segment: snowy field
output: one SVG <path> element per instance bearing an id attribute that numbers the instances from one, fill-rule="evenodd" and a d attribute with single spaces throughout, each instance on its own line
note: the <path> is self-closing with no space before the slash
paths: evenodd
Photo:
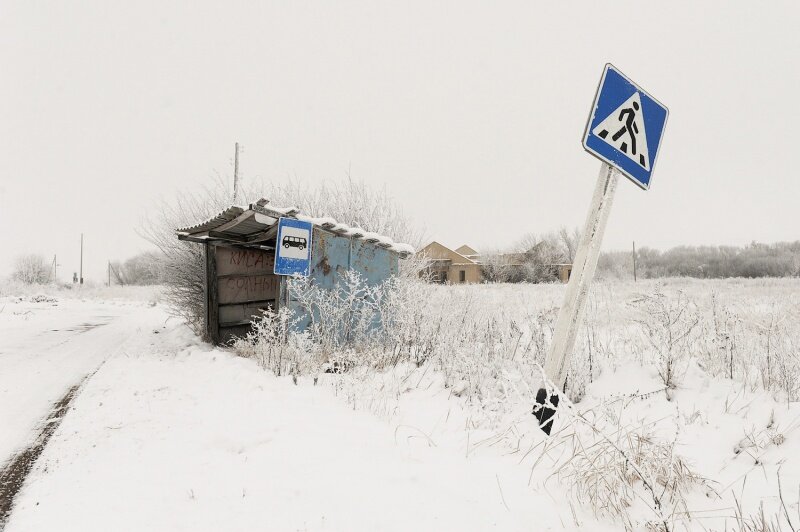
<path id="1" fill-rule="evenodd" d="M 663 282 L 597 283 L 566 390 L 572 402 L 559 413 L 552 437 L 546 438 L 530 413 L 539 362 L 544 359 L 563 285 L 422 286 L 423 300 L 407 314 L 402 345 L 388 347 L 389 353 L 411 352 L 388 363 L 380 354 L 338 376 L 313 367 L 297 376 L 273 376 L 268 358 L 240 358 L 232 350 L 212 349 L 169 315 L 153 290 L 103 292 L 99 287 L 82 293 L 66 290 L 47 297 L 0 290 L 0 461 L 7 463 L 34 441 L 53 407 L 73 386 L 79 386 L 66 413 L 16 495 L 6 530 L 613 530 L 733 530 L 790 529 L 800 526 L 800 406 L 800 284 L 797 280 L 731 281 L 667 280 Z"/>

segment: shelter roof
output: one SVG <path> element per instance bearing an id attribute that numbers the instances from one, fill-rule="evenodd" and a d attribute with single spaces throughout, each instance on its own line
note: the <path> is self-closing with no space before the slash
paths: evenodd
<path id="1" fill-rule="evenodd" d="M 179 239 L 197 242 L 223 241 L 241 245 L 255 246 L 259 247 L 276 238 L 279 218 L 283 217 L 296 219 L 309 222 L 326 230 L 347 237 L 357 238 L 397 253 L 403 258 L 415 252 L 414 248 L 408 244 L 394 242 L 390 237 L 366 231 L 358 227 L 352 227 L 328 217 L 313 217 L 302 214 L 296 207 L 279 207 L 268 205 L 268 200 L 262 199 L 247 206 L 231 206 L 211 218 L 196 224 L 176 230 Z"/>

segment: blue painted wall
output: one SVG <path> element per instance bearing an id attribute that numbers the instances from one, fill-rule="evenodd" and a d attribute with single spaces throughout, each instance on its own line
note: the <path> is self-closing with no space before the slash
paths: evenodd
<path id="1" fill-rule="evenodd" d="M 352 269 L 365 278 L 370 286 L 378 285 L 399 272 L 399 259 L 397 254 L 360 239 L 354 239 L 326 231 L 315 226 L 313 238 L 310 278 L 314 284 L 322 288 L 335 289 L 346 271 Z M 280 287 L 280 306 L 288 306 L 299 318 L 294 328 L 298 332 L 306 330 L 312 319 L 288 293 L 285 278 Z M 377 320 L 375 326 L 381 326 Z"/>

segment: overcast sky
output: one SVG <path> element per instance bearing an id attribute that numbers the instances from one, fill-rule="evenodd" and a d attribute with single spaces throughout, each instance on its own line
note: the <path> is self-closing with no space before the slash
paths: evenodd
<path id="1" fill-rule="evenodd" d="M 611 62 L 671 109 L 650 192 L 621 181 L 605 238 L 604 249 L 687 244 L 740 244 L 800 239 L 800 128 L 800 10 L 797 2 L 393 2 L 106 2 L 2 2 L 0 8 L 0 276 L 10 272 L 14 256 L 30 251 L 58 257 L 65 280 L 78 268 L 80 232 L 86 233 L 86 278 L 101 280 L 107 259 L 123 259 L 149 247 L 134 231 L 141 216 L 158 199 L 210 181 L 215 171 L 230 174 L 234 142 L 243 143 L 242 170 L 245 181 L 297 177 L 311 183 L 351 175 L 388 191 L 432 238 L 452 247 L 467 243 L 478 249 L 510 245 L 524 233 L 582 225 L 600 164 L 579 143 L 604 63 Z"/>

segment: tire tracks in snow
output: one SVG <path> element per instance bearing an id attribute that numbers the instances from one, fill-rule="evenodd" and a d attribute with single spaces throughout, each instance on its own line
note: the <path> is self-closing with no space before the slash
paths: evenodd
<path id="1" fill-rule="evenodd" d="M 67 412 L 70 404 L 89 375 L 78 384 L 69 389 L 65 395 L 53 405 L 53 408 L 47 417 L 41 423 L 41 427 L 38 434 L 32 443 L 26 448 L 16 453 L 4 466 L 0 473 L 0 532 L 4 529 L 12 510 L 15 497 L 23 485 L 25 480 L 53 434 L 60 424 Z"/>
<path id="2" fill-rule="evenodd" d="M 87 381 L 99 371 L 108 359 L 108 356 L 92 371 L 80 379 L 78 383 L 69 388 L 65 394 L 53 404 L 49 414 L 38 423 L 38 432 L 29 445 L 12 455 L 0 469 L 0 532 L 4 530 L 13 509 L 14 501 L 24 484 L 29 474 L 52 436 L 60 425 L 67 413 L 71 404 Z M 67 330 L 74 331 L 80 334 L 110 323 L 110 321 L 93 324 L 85 323 Z M 71 337 L 60 343 L 65 343 L 74 337 Z"/>

